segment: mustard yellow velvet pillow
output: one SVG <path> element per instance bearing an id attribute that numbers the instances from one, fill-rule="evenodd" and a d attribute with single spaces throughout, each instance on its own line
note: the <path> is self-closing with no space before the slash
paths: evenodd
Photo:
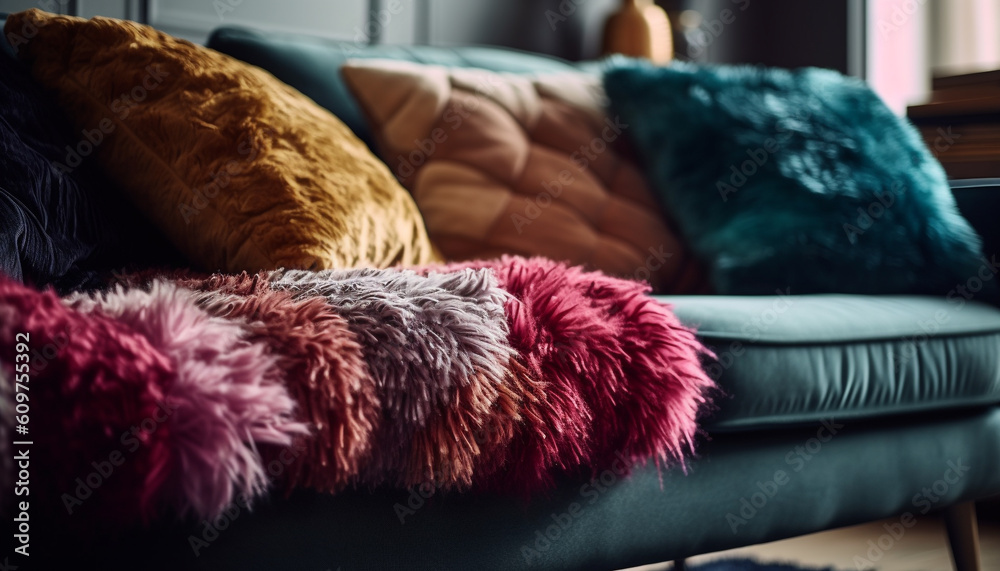
<path id="1" fill-rule="evenodd" d="M 619 151 L 617 143 L 629 126 L 603 113 L 603 90 L 597 77 L 579 72 L 528 76 L 383 60 L 355 60 L 342 67 L 342 75 L 370 120 L 382 156 L 411 192 L 425 219 L 429 235 L 446 259 L 461 260 L 496 257 L 503 254 L 544 257 L 590 267 L 614 275 L 649 281 L 657 292 L 701 293 L 707 284 L 703 271 L 665 219 L 639 169 Z"/>
<path id="2" fill-rule="evenodd" d="M 33 9 L 9 16 L 5 34 L 39 81 L 53 90 L 80 130 L 76 144 L 68 148 L 62 168 L 71 169 L 93 154 L 110 176 L 124 188 L 130 199 L 196 264 L 207 270 L 235 271 L 286 268 L 316 269 L 427 263 L 435 258 L 421 218 L 411 198 L 381 162 L 333 115 L 261 69 L 135 23 L 104 18 L 78 19 Z"/>

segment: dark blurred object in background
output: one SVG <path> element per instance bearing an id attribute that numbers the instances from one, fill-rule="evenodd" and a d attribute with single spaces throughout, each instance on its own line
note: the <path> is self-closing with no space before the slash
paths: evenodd
<path id="1" fill-rule="evenodd" d="M 675 23 L 675 36 L 684 41 L 674 40 L 678 59 L 717 63 L 744 63 L 791 68 L 809 66 L 830 68 L 846 73 L 854 72 L 850 67 L 849 24 L 850 0 L 830 0 L 822 2 L 804 2 L 797 0 L 674 0 L 660 2 Z"/>
<path id="2" fill-rule="evenodd" d="M 856 75 L 862 72 L 852 61 L 852 35 L 849 30 L 852 20 L 851 12 L 863 4 L 854 0 L 827 0 L 823 2 L 804 2 L 797 0 L 659 0 L 655 3 L 665 10 L 672 24 L 674 52 L 677 59 L 716 63 L 745 63 L 784 67 L 818 66 Z M 480 42 L 545 53 L 571 60 L 591 59 L 599 56 L 604 24 L 610 15 L 621 9 L 621 0 L 525 0 L 516 3 L 492 4 L 493 8 L 472 10 L 472 3 L 462 10 L 464 35 L 470 35 L 475 27 Z M 434 16 L 441 27 L 450 16 L 440 11 Z M 483 11 L 482 18 L 469 18 L 474 11 Z"/>

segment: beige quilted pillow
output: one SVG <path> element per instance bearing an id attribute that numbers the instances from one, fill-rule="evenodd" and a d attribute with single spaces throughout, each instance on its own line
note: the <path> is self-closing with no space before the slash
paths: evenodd
<path id="1" fill-rule="evenodd" d="M 611 274 L 649 281 L 657 291 L 675 293 L 704 292 L 704 275 L 664 219 L 638 169 L 615 150 L 627 126 L 603 116 L 603 95 L 598 78 L 580 72 L 533 77 L 384 60 L 350 61 L 341 72 L 367 114 L 378 139 L 382 157 L 411 192 L 423 216 L 432 241 L 449 260 L 492 258 L 504 254 L 535 255 L 586 266 Z"/>

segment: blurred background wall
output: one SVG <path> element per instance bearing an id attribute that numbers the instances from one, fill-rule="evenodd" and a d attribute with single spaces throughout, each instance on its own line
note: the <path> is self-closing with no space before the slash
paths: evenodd
<path id="1" fill-rule="evenodd" d="M 867 79 L 895 111 L 903 112 L 907 104 L 927 99 L 932 76 L 1000 68 L 1000 0 L 657 0 L 672 20 L 677 58 L 709 63 L 747 63 L 786 67 L 815 66 L 831 68 Z M 166 32 L 203 43 L 211 30 L 221 25 L 241 25 L 366 42 L 373 36 L 380 42 L 449 45 L 488 44 L 544 53 L 572 60 L 590 59 L 599 56 L 603 23 L 621 0 L 333 0 L 150 0 L 148 16 L 150 23 Z M 136 17 L 141 0 L 0 0 L 0 13 L 35 7 L 90 16 Z"/>

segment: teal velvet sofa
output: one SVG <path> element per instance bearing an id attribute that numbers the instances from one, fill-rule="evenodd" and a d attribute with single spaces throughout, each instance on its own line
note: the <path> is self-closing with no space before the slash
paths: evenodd
<path id="1" fill-rule="evenodd" d="M 1000 308 L 957 294 L 948 298 L 842 295 L 739 297 L 664 297 L 720 358 L 709 370 L 726 392 L 704 424 L 696 458 L 684 468 L 660 472 L 655 466 L 610 467 L 591 480 L 564 481 L 551 495 L 522 500 L 504 496 L 445 494 L 433 489 L 353 491 L 331 496 L 303 493 L 274 498 L 250 511 L 237 506 L 220 522 L 165 525 L 102 541 L 66 542 L 52 563 L 87 568 L 366 570 L 370 569 L 614 569 L 671 560 L 891 517 L 907 529 L 913 516 L 945 509 L 960 570 L 974 570 L 974 501 L 1000 494 Z M 515 72 L 579 69 L 571 64 L 534 55 L 484 48 L 361 46 L 225 26 L 213 33 L 208 46 L 267 69 L 335 113 L 370 144 L 372 139 L 359 110 L 339 78 L 338 66 L 349 57 L 385 57 Z M 1000 181 L 957 181 L 953 187 L 961 209 L 985 240 L 987 256 L 1000 255 Z M 867 546 L 859 545 L 857 556 L 868 557 Z"/>
<path id="2" fill-rule="evenodd" d="M 716 352 L 720 362 L 709 369 L 728 394 L 708 419 L 697 459 L 685 471 L 658 472 L 654 466 L 639 467 L 626 479 L 608 469 L 596 481 L 568 482 L 551 497 L 520 504 L 509 499 L 414 493 L 355 494 L 342 498 L 294 498 L 273 508 L 288 519 L 287 537 L 252 543 L 312 553 L 314 564 L 345 568 L 610 569 L 668 560 L 888 517 L 958 506 L 1000 491 L 1000 310 L 975 300 L 830 295 L 822 296 L 728 297 L 664 297 Z M 363 117 L 335 70 L 348 58 L 379 57 L 515 72 L 559 71 L 579 66 L 530 54 L 485 48 L 450 49 L 414 46 L 362 46 L 228 27 L 213 33 L 207 45 L 266 69 L 330 109 L 370 144 L 372 138 Z M 987 254 L 1000 253 L 1000 188 L 987 181 L 966 181 L 954 184 L 960 207 L 987 242 Z M 295 522 L 301 509 L 310 514 L 324 530 L 300 536 Z M 254 514 L 247 533 L 274 529 L 276 524 Z M 325 518 L 331 512 L 343 512 L 346 521 Z M 324 546 L 318 537 L 343 537 Z M 231 557 L 244 550 L 233 540 Z"/>

